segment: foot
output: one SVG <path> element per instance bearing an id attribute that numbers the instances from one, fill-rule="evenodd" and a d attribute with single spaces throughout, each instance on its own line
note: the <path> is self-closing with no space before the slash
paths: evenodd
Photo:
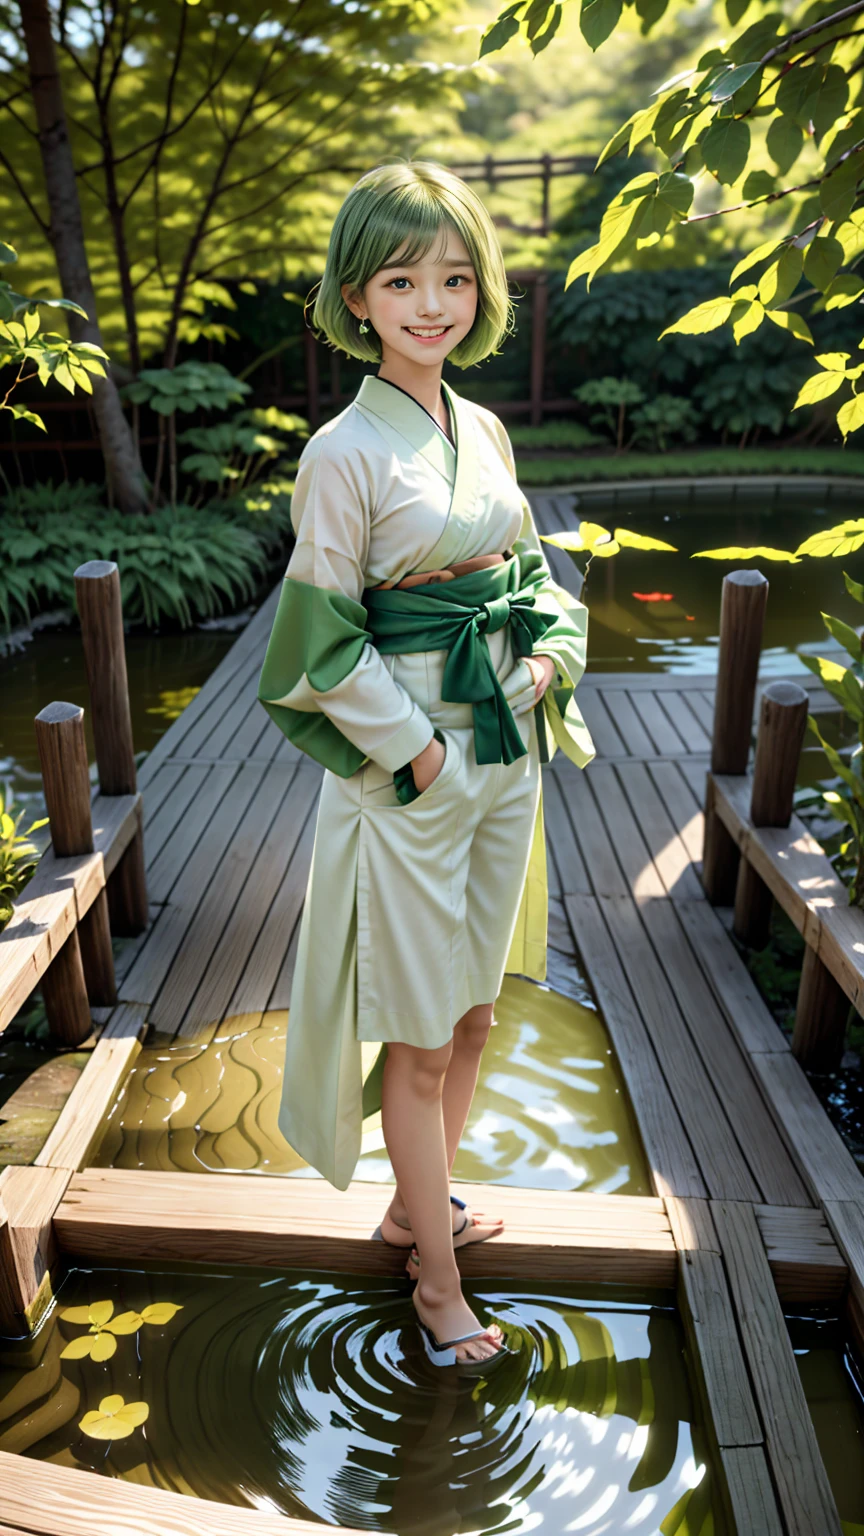
<path id="1" fill-rule="evenodd" d="M 451 1217 L 455 1248 L 489 1239 L 503 1232 L 503 1218 L 478 1211 L 473 1211 L 467 1205 L 463 1208 L 451 1202 Z M 396 1206 L 392 1201 L 381 1222 L 381 1237 L 390 1245 L 410 1249 L 415 1241 L 405 1208 Z"/>
<path id="2" fill-rule="evenodd" d="M 492 1359 L 504 1343 L 502 1329 L 494 1323 L 484 1330 L 457 1286 L 451 1290 L 443 1291 L 429 1285 L 428 1281 L 419 1281 L 413 1295 L 413 1302 L 418 1316 L 440 1343 L 474 1332 L 479 1336 L 454 1346 L 456 1362 Z"/>

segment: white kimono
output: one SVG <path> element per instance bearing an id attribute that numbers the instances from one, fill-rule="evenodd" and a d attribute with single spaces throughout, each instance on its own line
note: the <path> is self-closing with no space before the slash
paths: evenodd
<path id="1" fill-rule="evenodd" d="M 457 446 L 409 393 L 375 376 L 366 376 L 353 403 L 309 438 L 301 456 L 291 510 L 296 541 L 259 686 L 259 698 L 288 736 L 325 766 L 308 889 L 301 923 L 288 1026 L 280 1128 L 293 1148 L 339 1189 L 349 1184 L 360 1149 L 363 1115 L 377 1108 L 378 1071 L 369 1076 L 380 1042 L 403 1041 L 429 1049 L 445 1044 L 467 1008 L 496 1000 L 505 969 L 544 979 L 547 899 L 540 770 L 558 745 L 583 768 L 595 752 L 572 695 L 585 666 L 587 610 L 551 579 L 527 501 L 517 486 L 511 444 L 498 417 L 444 386 Z M 507 704 L 519 734 L 514 761 L 477 761 L 474 704 L 441 697 L 447 649 L 383 653 L 365 631 L 364 591 L 411 574 L 435 571 L 474 555 L 510 552 L 534 571 L 535 607 L 551 627 L 531 650 L 554 657 L 557 671 L 540 710 L 534 708 L 535 684 L 499 602 L 485 604 L 483 642 Z M 406 767 L 434 734 L 445 744 L 445 762 L 430 787 L 405 801 Z"/>

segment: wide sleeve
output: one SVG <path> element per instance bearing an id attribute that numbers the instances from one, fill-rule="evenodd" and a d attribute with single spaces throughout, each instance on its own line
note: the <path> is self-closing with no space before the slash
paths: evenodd
<path id="1" fill-rule="evenodd" d="M 504 425 L 496 418 L 501 450 L 518 491 L 522 508 L 522 527 L 512 546 L 520 561 L 520 585 L 531 590 L 538 610 L 550 619 L 550 624 L 532 648 L 532 654 L 551 656 L 557 671 L 543 698 L 543 713 L 551 741 L 547 744 L 550 757 L 557 744 L 572 761 L 583 767 L 595 756 L 595 747 L 574 698 L 575 689 L 585 670 L 587 659 L 588 610 L 586 605 L 554 580 L 538 534 L 528 499 L 518 486 L 513 449 Z"/>
<path id="2" fill-rule="evenodd" d="M 287 568 L 259 683 L 258 698 L 293 743 L 344 777 L 369 757 L 390 772 L 403 766 L 424 749 L 433 736 L 433 724 L 389 670 L 366 632 L 366 611 L 362 603 L 374 488 L 368 464 L 358 448 L 328 436 L 308 442 L 299 464 L 290 513 L 297 540 Z"/>

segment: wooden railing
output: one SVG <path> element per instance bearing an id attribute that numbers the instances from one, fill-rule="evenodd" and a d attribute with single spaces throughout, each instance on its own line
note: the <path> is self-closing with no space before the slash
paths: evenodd
<path id="1" fill-rule="evenodd" d="M 147 927 L 148 909 L 144 868 L 141 794 L 137 791 L 125 657 L 119 575 L 114 562 L 88 562 L 75 571 L 76 598 L 81 624 L 100 789 L 92 800 L 82 707 L 66 702 L 49 703 L 34 720 L 52 841 L 16 904 L 11 921 L 0 933 L 0 1030 L 5 1028 L 40 982 L 51 1034 L 65 1044 L 78 1044 L 92 1033 L 91 1007 L 111 1006 L 118 999 L 110 935 L 135 935 Z"/>
<path id="2" fill-rule="evenodd" d="M 753 772 L 748 772 L 752 718 L 768 582 L 759 572 L 747 571 L 727 575 L 723 584 L 716 700 L 711 765 L 706 789 L 703 885 L 712 904 L 734 905 L 733 932 L 745 945 L 761 949 L 767 942 L 774 901 L 785 911 L 806 943 L 797 1000 L 792 1049 L 802 1066 L 824 1072 L 836 1067 L 842 1055 L 850 1005 L 864 1011 L 864 910 L 850 906 L 848 889 L 835 872 L 822 847 L 793 812 L 793 794 L 808 712 L 806 690 L 789 681 L 770 684 L 762 692 Z"/>

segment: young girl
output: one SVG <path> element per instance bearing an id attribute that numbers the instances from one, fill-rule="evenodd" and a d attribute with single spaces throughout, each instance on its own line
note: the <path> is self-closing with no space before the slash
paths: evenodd
<path id="1" fill-rule="evenodd" d="M 471 188 L 438 164 L 418 161 L 385 165 L 360 177 L 337 215 L 312 320 L 334 347 L 374 365 L 351 404 L 310 438 L 301 455 L 291 513 L 296 536 L 259 685 L 259 698 L 290 740 L 325 766 L 289 1016 L 280 1128 L 293 1148 L 339 1189 L 348 1187 L 359 1154 L 363 1117 L 378 1108 L 397 1186 L 379 1235 L 409 1251 L 416 1312 L 436 1363 L 488 1362 L 503 1346 L 498 1324 L 483 1328 L 462 1295 L 455 1248 L 497 1235 L 501 1222 L 471 1211 L 449 1193 L 450 1169 L 465 1125 L 505 969 L 544 979 L 547 901 L 540 768 L 558 745 L 581 767 L 594 752 L 572 694 L 585 665 L 586 609 L 552 581 L 527 502 L 516 484 L 511 444 L 497 416 L 459 395 L 441 378 L 444 360 L 466 369 L 495 353 L 514 325 L 502 254 L 490 215 Z"/>

